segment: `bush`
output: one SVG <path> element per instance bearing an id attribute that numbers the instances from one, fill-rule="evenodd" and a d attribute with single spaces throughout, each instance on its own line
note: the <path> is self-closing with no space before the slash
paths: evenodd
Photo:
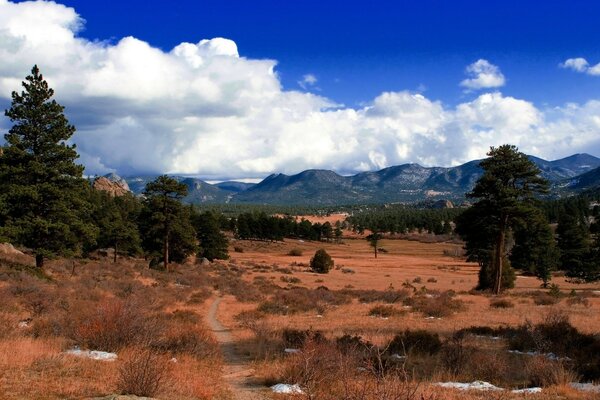
<path id="1" fill-rule="evenodd" d="M 369 316 L 373 316 L 377 317 L 388 318 L 392 316 L 400 314 L 400 311 L 393 307 L 394 306 L 386 305 L 377 305 L 379 306 L 372 307 L 369 311 Z"/>
<path id="2" fill-rule="evenodd" d="M 303 255 L 303 251 L 302 250 L 297 248 L 293 248 L 288 252 L 288 256 L 291 256 L 298 257 Z"/>
<path id="3" fill-rule="evenodd" d="M 288 329 L 284 329 L 282 333 L 282 337 L 284 344 L 286 347 L 299 349 L 309 342 L 322 343 L 327 341 L 321 331 L 306 330 Z"/>
<path id="4" fill-rule="evenodd" d="M 397 335 L 391 340 L 387 346 L 387 351 L 391 354 L 396 354 L 405 355 L 410 353 L 421 354 L 428 354 L 433 355 L 440 351 L 442 347 L 442 343 L 437 333 L 430 333 L 424 330 L 419 330 L 413 331 L 407 330 L 402 333 Z"/>
<path id="5" fill-rule="evenodd" d="M 148 320 L 142 317 L 142 312 L 138 306 L 130 302 L 125 302 L 115 299 L 113 300 L 106 300 L 100 303 L 92 315 L 83 315 L 76 325 L 73 334 L 77 343 L 83 347 L 95 350 L 110 351 L 116 351 L 128 345 L 139 342 L 142 338 L 142 335 L 147 335 L 146 338 L 154 335 Z"/>
<path id="6" fill-rule="evenodd" d="M 240 253 L 244 253 L 244 248 L 243 248 L 239 246 L 234 246 L 234 252 Z"/>
<path id="7" fill-rule="evenodd" d="M 449 316 L 456 312 L 460 311 L 464 309 L 464 302 L 453 298 L 453 292 L 444 292 L 437 296 L 430 297 L 424 296 L 413 297 L 406 302 L 413 306 L 414 310 L 418 311 L 429 317 L 436 317 L 440 318 Z"/>
<path id="8" fill-rule="evenodd" d="M 119 369 L 117 388 L 123 394 L 133 395 L 147 397 L 153 397 L 160 393 L 167 379 L 169 371 L 169 365 L 166 358 L 147 349 L 132 349 L 124 357 L 125 360 Z"/>
<path id="9" fill-rule="evenodd" d="M 529 384 L 532 386 L 541 387 L 546 387 L 558 385 L 567 385 L 571 382 L 575 382 L 578 380 L 576 375 L 571 371 L 570 371 L 559 361 L 550 360 L 546 356 L 540 355 L 527 358 L 525 365 L 525 372 L 529 380 Z"/>
<path id="10" fill-rule="evenodd" d="M 323 249 L 318 249 L 310 262 L 310 267 L 314 272 L 321 273 L 328 273 L 334 266 L 334 262 L 329 254 Z"/>
<path id="11" fill-rule="evenodd" d="M 535 304 L 538 305 L 552 305 L 556 304 L 560 302 L 560 298 L 558 297 L 553 296 L 547 293 L 538 292 L 533 298 Z"/>
<path id="12" fill-rule="evenodd" d="M 507 299 L 492 299 L 490 302 L 490 307 L 495 308 L 512 308 L 514 307 L 514 303 Z"/>

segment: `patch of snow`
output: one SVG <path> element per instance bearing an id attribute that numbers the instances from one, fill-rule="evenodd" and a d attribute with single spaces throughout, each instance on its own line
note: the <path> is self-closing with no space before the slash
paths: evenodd
<path id="1" fill-rule="evenodd" d="M 540 387 L 533 387 L 531 388 L 517 389 L 510 391 L 513 393 L 517 393 L 515 394 L 522 393 L 526 393 L 524 394 L 533 393 L 541 393 L 543 389 Z"/>
<path id="2" fill-rule="evenodd" d="M 317 315 L 316 314 L 316 318 L 323 318 L 323 315 L 319 315 L 321 314 Z"/>
<path id="3" fill-rule="evenodd" d="M 271 385 L 271 389 L 274 393 L 287 394 L 302 394 L 304 393 L 298 384 L 292 384 L 294 385 L 286 384 L 276 384 L 272 386 Z"/>
<path id="4" fill-rule="evenodd" d="M 285 348 L 284 351 L 285 353 L 292 354 L 300 353 L 300 350 L 299 349 L 289 348 Z"/>
<path id="5" fill-rule="evenodd" d="M 442 382 L 435 384 L 445 388 L 452 388 L 462 390 L 470 390 L 493 391 L 499 391 L 504 390 L 488 382 L 482 381 L 475 381 L 470 383 L 452 382 Z"/>
<path id="6" fill-rule="evenodd" d="M 303 243 L 304 243 L 304 240 L 299 239 L 298 242 Z"/>
<path id="7" fill-rule="evenodd" d="M 600 385 L 596 385 L 592 383 L 584 383 L 572 382 L 574 383 L 570 383 L 570 386 L 575 389 L 581 391 L 589 392 L 600 393 Z"/>
<path id="8" fill-rule="evenodd" d="M 25 320 L 18 322 L 18 327 L 22 329 L 29 327 L 29 321 Z"/>
<path id="9" fill-rule="evenodd" d="M 550 360 L 556 361 L 561 360 L 570 360 L 570 358 L 568 357 L 562 357 L 562 358 L 553 353 L 541 353 L 532 351 L 524 352 L 516 350 L 508 350 L 509 353 L 522 355 L 533 356 L 543 356 L 549 359 Z"/>
<path id="10" fill-rule="evenodd" d="M 105 352 L 103 351 L 86 350 L 82 350 L 78 348 L 74 348 L 66 351 L 65 354 L 74 355 L 72 356 L 83 357 L 103 361 L 115 361 L 118 357 L 116 353 Z"/>
<path id="11" fill-rule="evenodd" d="M 173 363 L 177 363 L 178 362 L 177 358 L 174 357 L 169 360 L 169 361 Z"/>
<path id="12" fill-rule="evenodd" d="M 395 353 L 391 355 L 391 359 L 392 358 L 400 360 L 405 360 L 406 358 L 406 356 L 400 355 L 396 353 Z"/>

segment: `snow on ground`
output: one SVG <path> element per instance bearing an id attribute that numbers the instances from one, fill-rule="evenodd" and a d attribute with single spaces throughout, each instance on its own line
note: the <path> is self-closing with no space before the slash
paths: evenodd
<path id="1" fill-rule="evenodd" d="M 600 393 L 600 385 L 596 385 L 592 383 L 579 383 L 575 382 L 570 384 L 571 387 L 577 390 L 583 391 L 590 392 Z"/>
<path id="2" fill-rule="evenodd" d="M 302 394 L 304 393 L 300 387 L 299 385 L 295 384 L 291 385 L 289 384 L 278 384 L 271 386 L 271 388 L 274 393 L 287 394 Z"/>
<path id="3" fill-rule="evenodd" d="M 502 391 L 506 389 L 498 387 L 488 382 L 482 381 L 475 381 L 470 383 L 454 382 L 442 382 L 435 384 L 445 388 L 452 388 L 462 390 L 469 390 L 492 391 Z M 510 391 L 513 393 L 538 393 L 542 392 L 542 388 L 538 387 L 532 387 L 534 388 L 516 389 Z"/>
<path id="4" fill-rule="evenodd" d="M 83 357 L 103 361 L 114 361 L 118 358 L 117 354 L 102 351 L 98 351 L 82 350 L 78 348 L 74 348 L 66 351 L 65 354 L 74 355 L 72 356 Z"/>
<path id="5" fill-rule="evenodd" d="M 298 349 L 291 348 L 287 348 L 283 350 L 285 351 L 284 352 L 288 354 L 293 354 L 298 353 L 301 351 Z"/>
<path id="6" fill-rule="evenodd" d="M 468 390 L 497 391 L 504 390 L 490 383 L 483 381 L 475 381 L 470 383 L 452 382 L 442 382 L 435 384 L 445 388 L 453 388 L 461 390 Z"/>

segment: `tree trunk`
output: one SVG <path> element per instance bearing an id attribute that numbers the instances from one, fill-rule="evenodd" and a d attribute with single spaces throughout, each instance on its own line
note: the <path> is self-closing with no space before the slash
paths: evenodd
<path id="1" fill-rule="evenodd" d="M 113 261 L 116 265 L 117 261 L 118 244 L 118 243 L 117 239 L 116 241 L 115 239 L 114 246 L 114 257 Z"/>
<path id="2" fill-rule="evenodd" d="M 374 244 L 374 255 L 376 259 L 378 255 L 378 248 L 377 250 L 378 242 L 376 239 L 373 244 Z"/>
<path id="3" fill-rule="evenodd" d="M 43 268 L 44 262 L 44 256 L 41 254 L 36 254 L 35 258 L 36 262 L 36 268 L 41 269 Z"/>
<path id="4" fill-rule="evenodd" d="M 506 227 L 508 219 L 508 216 L 502 216 L 500 223 L 499 232 L 496 243 L 495 256 L 494 263 L 496 267 L 495 273 L 494 288 L 494 294 L 498 295 L 501 292 L 502 280 L 503 258 L 504 252 L 506 232 Z"/>
<path id="5" fill-rule="evenodd" d="M 168 229 L 165 233 L 165 236 L 163 250 L 163 259 L 164 267 L 168 273 L 169 271 L 169 233 Z"/>

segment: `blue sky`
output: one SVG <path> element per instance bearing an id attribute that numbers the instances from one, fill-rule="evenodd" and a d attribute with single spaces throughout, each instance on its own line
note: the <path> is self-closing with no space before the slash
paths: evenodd
<path id="1" fill-rule="evenodd" d="M 0 108 L 9 107 L 11 91 L 17 90 L 33 64 L 38 64 L 77 131 L 73 138 L 88 174 L 115 172 L 126 175 L 164 173 L 192 175 L 214 180 L 247 178 L 260 179 L 274 172 L 295 173 L 311 168 L 331 169 L 346 175 L 411 162 L 429 166 L 449 166 L 484 157 L 491 146 L 513 143 L 526 153 L 552 160 L 583 151 L 600 157 L 600 2 L 590 1 L 246 1 L 125 1 L 0 1 Z M 9 129 L 10 121 L 0 117 L 0 134 Z"/>
<path id="2" fill-rule="evenodd" d="M 100 2 L 66 0 L 61 3 L 72 6 L 87 20 L 86 29 L 80 34 L 90 39 L 116 40 L 129 35 L 141 38 L 167 51 L 183 41 L 197 41 L 204 38 L 225 37 L 236 41 L 241 55 L 251 58 L 272 58 L 279 62 L 277 69 L 285 88 L 295 88 L 303 75 L 310 73 L 316 75 L 321 93 L 343 104 L 355 106 L 368 101 L 383 91 L 424 89 L 428 96 L 454 105 L 466 98 L 458 84 L 464 77 L 464 67 L 482 57 L 499 66 L 508 79 L 504 93 L 529 99 L 537 104 L 561 105 L 566 102 L 583 102 L 600 91 L 600 79 L 591 80 L 556 66 L 571 56 L 584 57 L 593 62 L 600 62 L 600 1 L 432 1 L 244 1 L 227 1 L 161 0 Z"/>

